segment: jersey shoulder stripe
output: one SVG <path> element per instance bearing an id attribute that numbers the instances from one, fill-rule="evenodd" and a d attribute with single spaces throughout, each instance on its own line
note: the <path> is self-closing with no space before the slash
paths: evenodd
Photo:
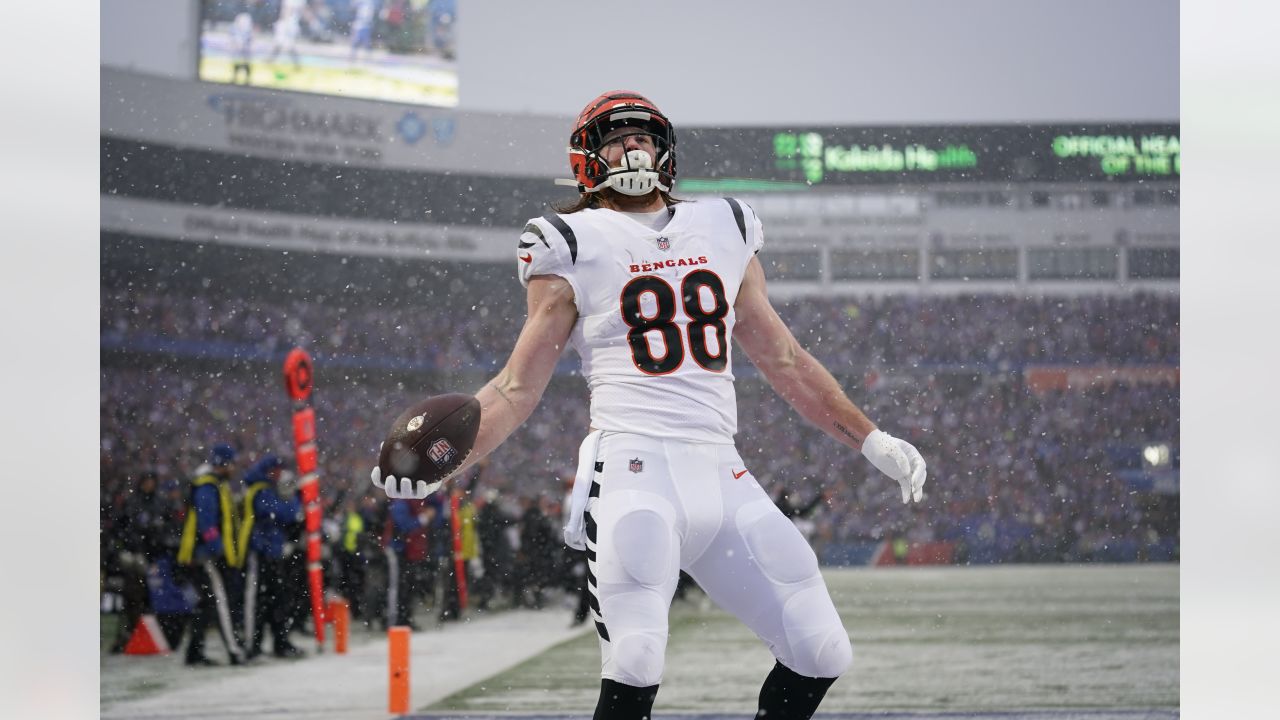
<path id="1" fill-rule="evenodd" d="M 530 279 L 540 275 L 552 275 L 568 278 L 572 271 L 574 264 L 570 260 L 569 243 L 560 239 L 563 234 L 553 225 L 550 215 L 528 218 L 518 239 L 516 255 L 517 265 L 517 277 L 526 288 Z"/>
<path id="2" fill-rule="evenodd" d="M 747 243 L 747 236 L 744 212 L 741 205 L 735 198 L 724 198 L 729 205 L 732 211 L 738 228 L 745 244 Z"/>
<path id="3" fill-rule="evenodd" d="M 534 234 L 540 242 L 550 250 L 550 247 L 541 228 L 534 223 L 530 222 L 523 229 L 522 234 Z M 532 247 L 533 243 L 525 243 L 521 240 L 519 247 L 522 249 Z"/>
<path id="4" fill-rule="evenodd" d="M 551 224 L 562 236 L 565 240 L 570 252 L 571 264 L 576 264 L 578 249 L 576 236 L 573 230 L 567 222 L 556 213 L 548 212 L 541 217 Z"/>

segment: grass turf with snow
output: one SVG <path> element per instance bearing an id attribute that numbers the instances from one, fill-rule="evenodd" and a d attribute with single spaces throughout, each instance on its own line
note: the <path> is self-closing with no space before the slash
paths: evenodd
<path id="1" fill-rule="evenodd" d="M 1115 710 L 1118 717 L 1171 717 L 1179 704 L 1179 569 L 1177 565 L 1128 565 L 1120 566 L 1030 566 L 857 569 L 824 569 L 828 585 L 854 645 L 854 667 L 830 688 L 821 713 L 959 713 L 968 717 L 1026 713 L 1026 717 L 1103 717 Z M 709 605 L 697 591 L 673 606 L 665 673 L 654 712 L 751 714 L 758 689 L 774 660 L 762 643 L 732 617 Z M 564 642 L 506 671 L 462 690 L 418 712 L 481 714 L 528 713 L 590 715 L 598 693 L 598 640 L 592 632 Z"/>

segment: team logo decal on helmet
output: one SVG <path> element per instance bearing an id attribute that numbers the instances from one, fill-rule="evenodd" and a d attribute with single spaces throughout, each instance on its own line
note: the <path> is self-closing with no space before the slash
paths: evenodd
<path id="1" fill-rule="evenodd" d="M 610 186 L 627 195 L 644 195 L 656 188 L 670 192 L 676 172 L 675 132 L 668 118 L 647 98 L 633 91 L 615 90 L 603 94 L 591 101 L 579 114 L 570 137 L 568 152 L 574 179 L 556 181 L 561 184 L 577 186 L 580 192 L 591 194 Z M 617 167 L 611 167 L 600 154 L 604 147 L 604 139 L 610 132 L 629 127 L 650 137 L 654 143 L 656 158 L 641 150 L 633 150 L 624 154 Z"/>

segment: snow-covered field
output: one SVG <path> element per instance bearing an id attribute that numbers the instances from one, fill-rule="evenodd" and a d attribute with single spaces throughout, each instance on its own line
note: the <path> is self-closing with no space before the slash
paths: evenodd
<path id="1" fill-rule="evenodd" d="M 827 569 L 827 580 L 855 647 L 854 668 L 831 688 L 819 714 L 832 717 L 919 718 L 1038 718 L 1098 720 L 1177 717 L 1179 700 L 1179 568 L 1175 565 L 1027 566 L 953 568 Z M 502 613 L 413 635 L 413 707 L 417 716 L 494 715 L 591 716 L 598 688 L 598 649 L 594 631 L 568 628 L 568 611 Z M 103 717 L 161 717 L 386 718 L 386 641 L 380 635 L 357 635 L 348 656 L 326 654 L 295 662 L 271 661 L 250 669 L 185 670 L 176 658 L 103 658 L 101 685 Z M 754 636 L 695 592 L 673 607 L 666 673 L 655 706 L 655 717 L 751 715 L 760 683 L 773 659 Z"/>

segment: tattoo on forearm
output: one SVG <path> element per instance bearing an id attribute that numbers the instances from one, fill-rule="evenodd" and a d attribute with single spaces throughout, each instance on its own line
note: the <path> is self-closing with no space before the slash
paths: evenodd
<path id="1" fill-rule="evenodd" d="M 514 408 L 515 404 L 503 390 L 499 384 L 495 383 L 493 386 L 495 391 L 512 407 Z"/>
<path id="2" fill-rule="evenodd" d="M 840 432 L 851 439 L 860 444 L 864 440 L 842 424 L 842 423 L 838 422 L 834 422 L 834 427 Z"/>

